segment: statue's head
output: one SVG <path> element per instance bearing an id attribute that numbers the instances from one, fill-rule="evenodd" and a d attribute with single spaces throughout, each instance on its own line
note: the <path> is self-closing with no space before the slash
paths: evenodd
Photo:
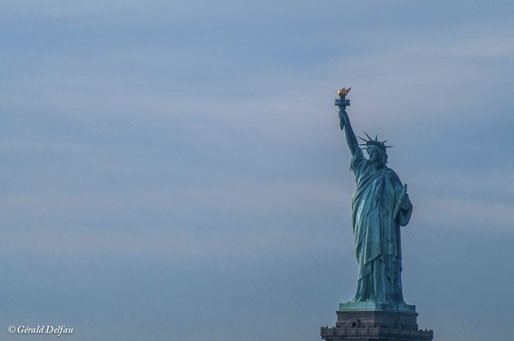
<path id="1" fill-rule="evenodd" d="M 360 137 L 359 138 L 365 142 L 360 145 L 365 147 L 367 152 L 369 156 L 369 160 L 374 163 L 386 165 L 387 161 L 387 148 L 391 148 L 392 146 L 384 145 L 387 140 L 383 141 L 379 141 L 377 136 L 373 139 L 366 133 L 365 133 L 368 138 L 367 140 Z"/>
<path id="2" fill-rule="evenodd" d="M 375 163 L 381 165 L 385 165 L 387 162 L 388 157 L 386 151 L 383 149 L 379 147 L 372 145 L 366 147 L 366 150 L 369 156 L 369 160 L 373 163 Z"/>

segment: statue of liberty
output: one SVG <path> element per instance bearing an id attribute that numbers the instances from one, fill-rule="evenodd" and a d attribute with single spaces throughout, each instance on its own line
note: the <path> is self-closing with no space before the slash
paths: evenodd
<path id="1" fill-rule="evenodd" d="M 351 154 L 350 168 L 354 173 L 357 187 L 352 199 L 352 218 L 356 257 L 359 268 L 357 288 L 354 298 L 348 302 L 340 303 L 337 312 L 337 320 L 334 327 L 320 327 L 321 338 L 326 341 L 388 340 L 421 341 L 433 341 L 433 330 L 420 330 L 417 323 L 417 314 L 415 305 L 409 305 L 404 302 L 401 282 L 402 260 L 400 228 L 408 224 L 412 211 L 412 206 L 407 193 L 407 185 L 402 184 L 397 174 L 387 166 L 387 147 L 384 141 L 379 141 L 377 136 L 373 139 L 367 133 L 360 148 L 345 108 L 351 103 L 345 98 L 350 89 L 342 89 L 338 92 L 339 96 L 335 103 L 339 108 L 340 128 L 345 131 L 346 140 Z M 363 155 L 363 148 L 368 153 L 368 159 Z"/>
<path id="2" fill-rule="evenodd" d="M 403 300 L 401 278 L 402 264 L 400 227 L 408 224 L 412 211 L 412 206 L 407 193 L 407 185 L 403 186 L 397 174 L 391 169 L 387 167 L 387 147 L 384 141 L 379 141 L 377 137 L 373 139 L 366 134 L 367 139 L 359 138 L 365 142 L 361 144 L 368 154 L 366 159 L 354 133 L 346 109 L 350 102 L 345 97 L 350 89 L 343 89 L 338 92 L 340 99 L 336 100 L 336 104 L 339 108 L 340 128 L 345 131 L 345 136 L 351 155 L 350 170 L 354 172 L 357 187 L 352 199 L 352 219 L 356 256 L 359 267 L 357 290 L 354 299 L 348 303 L 368 302 L 377 304 L 381 303 L 390 304 L 396 309 L 400 306 L 406 306 Z"/>

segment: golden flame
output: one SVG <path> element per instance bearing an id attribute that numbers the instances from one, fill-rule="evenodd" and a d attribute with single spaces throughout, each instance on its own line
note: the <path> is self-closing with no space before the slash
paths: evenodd
<path id="1" fill-rule="evenodd" d="M 338 95 L 341 96 L 346 96 L 349 92 L 351 89 L 351 87 L 350 87 L 347 89 L 345 89 L 344 87 L 338 91 Z"/>

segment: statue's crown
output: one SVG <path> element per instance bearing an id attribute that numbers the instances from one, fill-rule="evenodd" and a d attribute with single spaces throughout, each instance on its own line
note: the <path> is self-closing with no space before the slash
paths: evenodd
<path id="1" fill-rule="evenodd" d="M 375 139 L 373 139 L 365 132 L 364 132 L 368 139 L 367 140 L 361 137 L 357 137 L 360 139 L 365 142 L 360 144 L 361 146 L 365 146 L 366 148 L 371 146 L 375 146 L 379 148 L 385 152 L 387 148 L 391 148 L 394 146 L 388 146 L 384 144 L 388 141 L 386 140 L 382 141 L 378 141 L 378 136 L 376 135 Z"/>

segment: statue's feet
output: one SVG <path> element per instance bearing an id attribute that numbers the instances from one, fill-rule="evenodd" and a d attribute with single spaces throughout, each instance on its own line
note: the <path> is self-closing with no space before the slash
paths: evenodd
<path id="1" fill-rule="evenodd" d="M 351 303 L 357 303 L 363 302 L 367 301 L 361 298 L 355 298 L 349 301 Z"/>

